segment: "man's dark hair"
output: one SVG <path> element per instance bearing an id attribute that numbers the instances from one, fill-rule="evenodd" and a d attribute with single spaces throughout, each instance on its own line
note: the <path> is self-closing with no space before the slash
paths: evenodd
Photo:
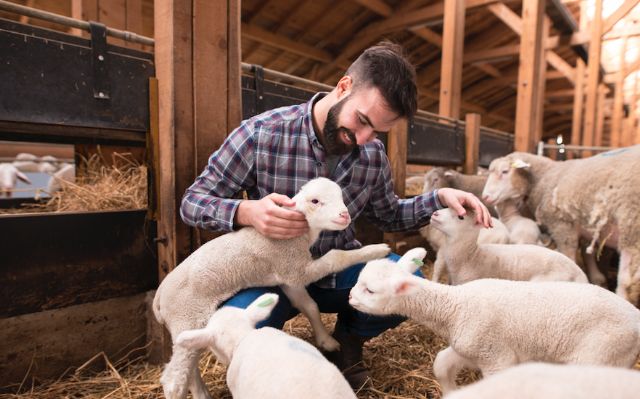
<path id="1" fill-rule="evenodd" d="M 351 65 L 345 74 L 353 78 L 353 91 L 361 87 L 374 87 L 378 88 L 391 109 L 401 117 L 411 118 L 417 110 L 417 98 L 416 75 L 414 67 L 406 58 L 400 45 L 385 40 L 365 50 Z"/>

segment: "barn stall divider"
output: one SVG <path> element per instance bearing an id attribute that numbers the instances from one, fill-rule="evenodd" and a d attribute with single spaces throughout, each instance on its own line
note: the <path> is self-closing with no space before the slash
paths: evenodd
<path id="1" fill-rule="evenodd" d="M 96 212 L 33 213 L 0 215 L 0 359 L 0 386 L 42 378 L 59 377 L 66 369 L 79 366 L 101 351 L 111 358 L 140 355 L 147 341 L 146 293 L 157 286 L 158 279 L 155 243 L 156 228 L 153 218 L 153 198 L 151 194 L 148 209 Z M 15 142 L 53 143 L 124 146 L 141 149 L 150 148 L 150 82 L 154 83 L 154 54 L 106 44 L 107 29 L 104 25 L 65 18 L 61 23 L 80 23 L 72 26 L 90 29 L 90 39 L 0 19 L 0 77 L 0 140 Z M 0 207 L 15 205 L 15 201 L 1 200 Z M 153 43 L 152 39 L 142 38 L 145 44 Z M 147 163 L 153 159 L 147 151 Z"/>

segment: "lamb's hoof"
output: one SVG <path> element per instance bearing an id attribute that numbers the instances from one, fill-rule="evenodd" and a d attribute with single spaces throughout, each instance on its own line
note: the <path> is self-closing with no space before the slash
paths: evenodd
<path id="1" fill-rule="evenodd" d="M 186 392 L 182 392 L 182 391 L 178 385 L 179 384 L 171 383 L 166 383 L 164 384 L 163 385 L 163 389 L 164 395 L 166 399 L 181 399 L 186 397 Z"/>
<path id="2" fill-rule="evenodd" d="M 372 260 L 384 258 L 391 252 L 391 248 L 386 244 L 371 244 L 373 245 L 368 245 L 362 248 L 367 251 L 365 256 L 368 260 Z"/>
<path id="3" fill-rule="evenodd" d="M 340 345 L 337 340 L 334 339 L 334 338 L 327 334 L 326 337 L 316 339 L 318 347 L 319 347 L 325 352 L 334 352 L 340 350 Z"/>

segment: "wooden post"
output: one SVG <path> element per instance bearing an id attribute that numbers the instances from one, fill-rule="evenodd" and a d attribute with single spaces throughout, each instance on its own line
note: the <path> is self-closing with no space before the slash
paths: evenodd
<path id="1" fill-rule="evenodd" d="M 158 80 L 159 112 L 159 172 L 160 176 L 158 206 L 158 256 L 160 280 L 196 248 L 200 237 L 179 218 L 179 208 L 182 196 L 186 189 L 202 171 L 207 157 L 218 148 L 230 130 L 236 127 L 240 119 L 240 86 L 239 27 L 240 13 L 239 0 L 212 1 L 202 0 L 163 0 L 154 3 L 156 73 Z M 162 343 L 165 359 L 170 347 L 166 341 Z"/>
<path id="2" fill-rule="evenodd" d="M 466 123 L 465 130 L 465 153 L 464 174 L 477 174 L 479 154 L 480 130 L 481 124 L 481 115 L 473 113 L 467 113 L 465 119 Z"/>
<path id="3" fill-rule="evenodd" d="M 597 111 L 596 130 L 595 128 L 594 145 L 597 146 L 603 146 L 603 132 L 605 116 L 604 107 L 605 100 L 606 94 L 606 88 L 604 84 L 600 84 L 598 88 Z"/>
<path id="4" fill-rule="evenodd" d="M 589 45 L 589 52 L 587 82 L 584 128 L 582 143 L 585 146 L 592 146 L 594 141 L 597 113 L 597 103 L 601 53 L 602 31 L 603 22 L 602 19 L 602 0 L 595 0 L 595 10 L 591 28 L 591 35 Z M 591 155 L 591 151 L 585 151 L 582 156 L 587 157 Z"/>
<path id="5" fill-rule="evenodd" d="M 540 77 L 540 71 L 543 42 L 543 24 L 545 4 L 545 0 L 523 0 L 522 12 L 523 30 L 521 37 L 518 78 L 517 100 L 515 130 L 515 151 L 532 152 L 535 146 L 536 110 L 539 99 Z"/>
<path id="6" fill-rule="evenodd" d="M 635 137 L 637 115 L 638 83 L 637 73 L 634 77 L 633 89 L 631 95 L 629 107 L 629 114 L 627 120 L 627 125 L 624 134 L 624 139 L 621 146 L 629 146 L 633 144 L 635 140 L 634 135 Z"/>
<path id="7" fill-rule="evenodd" d="M 401 198 L 405 198 L 405 184 L 406 176 L 407 154 L 408 126 L 409 121 L 403 120 L 397 122 L 388 134 L 388 155 L 392 171 L 395 193 Z"/>
<path id="8" fill-rule="evenodd" d="M 624 84 L 626 73 L 626 61 L 627 39 L 626 36 L 623 40 L 623 45 L 621 46 L 620 59 L 620 67 L 616 77 L 612 120 L 611 124 L 610 143 L 611 147 L 619 147 L 621 142 L 621 131 L 623 115 L 624 97 Z"/>
<path id="9" fill-rule="evenodd" d="M 439 114 L 445 116 L 458 119 L 460 115 L 461 91 L 463 57 L 465 12 L 465 0 L 444 0 L 444 17 L 443 36 L 440 91 Z"/>
<path id="10" fill-rule="evenodd" d="M 537 92 L 538 92 L 535 112 L 534 116 L 533 139 L 533 147 L 542 139 L 544 123 L 545 90 L 546 88 L 547 55 L 547 50 L 543 44 L 540 49 L 541 54 L 539 59 L 540 65 L 538 71 L 538 83 Z M 543 23 L 542 42 L 545 43 L 549 35 L 551 20 L 547 17 L 545 17 Z"/>

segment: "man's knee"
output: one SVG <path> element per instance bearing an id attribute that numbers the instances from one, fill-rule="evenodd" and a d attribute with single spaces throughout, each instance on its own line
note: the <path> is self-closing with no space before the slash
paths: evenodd
<path id="1" fill-rule="evenodd" d="M 268 318 L 258 323 L 255 327 L 259 328 L 267 326 L 280 329 L 283 327 L 285 322 L 291 318 L 292 308 L 291 304 L 286 296 L 279 287 L 258 287 L 241 290 L 232 297 L 225 301 L 220 307 L 231 306 L 245 309 L 255 300 L 262 295 L 269 292 L 278 294 L 279 298 L 278 304 L 275 307 Z"/>

